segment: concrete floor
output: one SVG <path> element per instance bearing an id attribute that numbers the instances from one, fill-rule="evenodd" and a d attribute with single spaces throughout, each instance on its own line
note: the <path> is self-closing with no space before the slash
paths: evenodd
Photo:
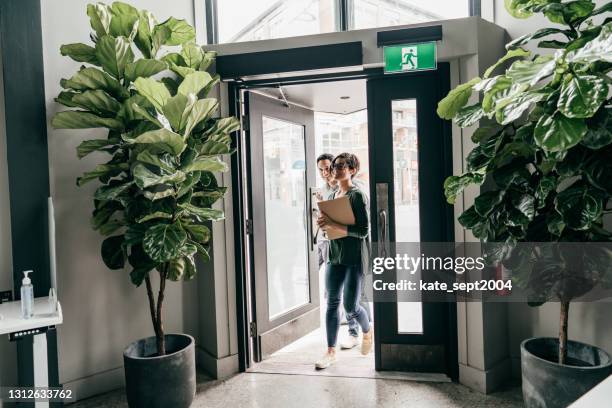
<path id="1" fill-rule="evenodd" d="M 514 387 L 489 395 L 483 395 L 459 384 L 447 383 L 415 382 L 400 380 L 294 375 L 255 373 L 242 373 L 225 380 L 211 380 L 202 375 L 198 376 L 197 393 L 192 408 L 226 408 L 230 407 L 251 408 L 282 408 L 293 407 L 306 408 L 349 407 L 354 408 L 367 407 L 404 408 L 408 407 L 423 408 L 486 408 L 490 407 L 501 408 L 523 407 L 520 388 Z M 124 390 L 117 390 L 106 394 L 84 400 L 68 406 L 75 408 L 111 407 L 113 408 L 127 407 Z"/>

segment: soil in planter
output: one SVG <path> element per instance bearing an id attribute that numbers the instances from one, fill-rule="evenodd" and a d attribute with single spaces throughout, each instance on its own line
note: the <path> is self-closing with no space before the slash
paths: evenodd
<path id="1" fill-rule="evenodd" d="M 582 360 L 567 356 L 564 364 L 565 366 L 584 367 L 593 367 L 594 365 L 589 363 Z M 536 356 L 540 358 L 544 359 L 548 361 L 558 363 L 558 353 L 537 353 Z"/>

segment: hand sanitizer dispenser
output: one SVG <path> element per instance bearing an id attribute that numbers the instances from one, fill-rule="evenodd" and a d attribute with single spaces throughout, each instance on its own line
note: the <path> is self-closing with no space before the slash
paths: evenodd
<path id="1" fill-rule="evenodd" d="M 21 306 L 22 318 L 27 319 L 31 318 L 33 315 L 33 305 L 34 301 L 33 290 L 33 285 L 31 284 L 31 280 L 28 276 L 28 274 L 34 272 L 31 270 L 23 272 L 25 276 L 22 281 L 21 292 Z"/>

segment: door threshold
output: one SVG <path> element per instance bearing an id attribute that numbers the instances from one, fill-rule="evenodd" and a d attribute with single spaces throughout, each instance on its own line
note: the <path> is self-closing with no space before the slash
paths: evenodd
<path id="1" fill-rule="evenodd" d="M 446 374 L 440 373 L 426 373 L 412 372 L 390 371 L 377 371 L 372 368 L 344 366 L 335 365 L 323 370 L 318 370 L 314 368 L 314 364 L 290 364 L 268 363 L 264 361 L 256 364 L 245 371 L 249 373 L 257 373 L 295 375 L 321 376 L 332 377 L 357 378 L 399 380 L 422 382 L 430 382 L 447 383 L 452 381 Z"/>

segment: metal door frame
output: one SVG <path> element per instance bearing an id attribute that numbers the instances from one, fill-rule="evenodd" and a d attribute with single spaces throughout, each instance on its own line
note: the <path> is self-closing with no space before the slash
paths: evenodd
<path id="1" fill-rule="evenodd" d="M 359 71 L 338 72 L 298 76 L 279 77 L 267 79 L 245 80 L 238 79 L 228 83 L 229 115 L 241 117 L 242 131 L 236 132 L 233 142 L 236 152 L 231 158 L 231 163 L 233 194 L 234 238 L 236 247 L 235 256 L 236 290 L 238 335 L 239 368 L 242 373 L 249 367 L 257 348 L 251 348 L 249 340 L 255 329 L 249 325 L 250 317 L 255 315 L 250 304 L 255 294 L 254 284 L 250 281 L 249 276 L 254 267 L 253 260 L 248 254 L 253 252 L 252 236 L 246 231 L 251 227 L 247 225 L 248 214 L 252 214 L 252 201 L 250 175 L 247 169 L 251 167 L 248 137 L 248 123 L 244 123 L 244 114 L 249 111 L 248 101 L 243 100 L 242 93 L 248 90 L 281 86 L 363 79 L 383 78 L 387 77 L 382 68 L 367 68 Z M 449 343 L 448 373 L 452 380 L 458 380 L 457 325 L 456 303 L 449 303 Z M 450 75 L 448 63 L 439 63 L 438 68 L 445 67 L 446 74 L 441 89 L 450 90 Z M 410 78 L 423 74 L 419 72 L 396 73 L 392 76 Z M 447 209 L 451 215 L 447 221 L 447 229 L 452 235 L 453 227 L 452 206 Z M 445 168 L 452 170 L 452 150 L 446 156 Z M 450 122 L 446 121 L 443 127 L 445 136 L 451 134 Z M 380 359 L 380 347 L 375 347 L 375 360 L 378 366 Z M 372 177 L 370 191 L 377 191 Z M 375 321 L 377 319 L 376 306 L 374 306 Z M 376 205 L 375 200 L 371 200 L 372 208 Z M 371 96 L 367 95 L 368 101 Z"/>

